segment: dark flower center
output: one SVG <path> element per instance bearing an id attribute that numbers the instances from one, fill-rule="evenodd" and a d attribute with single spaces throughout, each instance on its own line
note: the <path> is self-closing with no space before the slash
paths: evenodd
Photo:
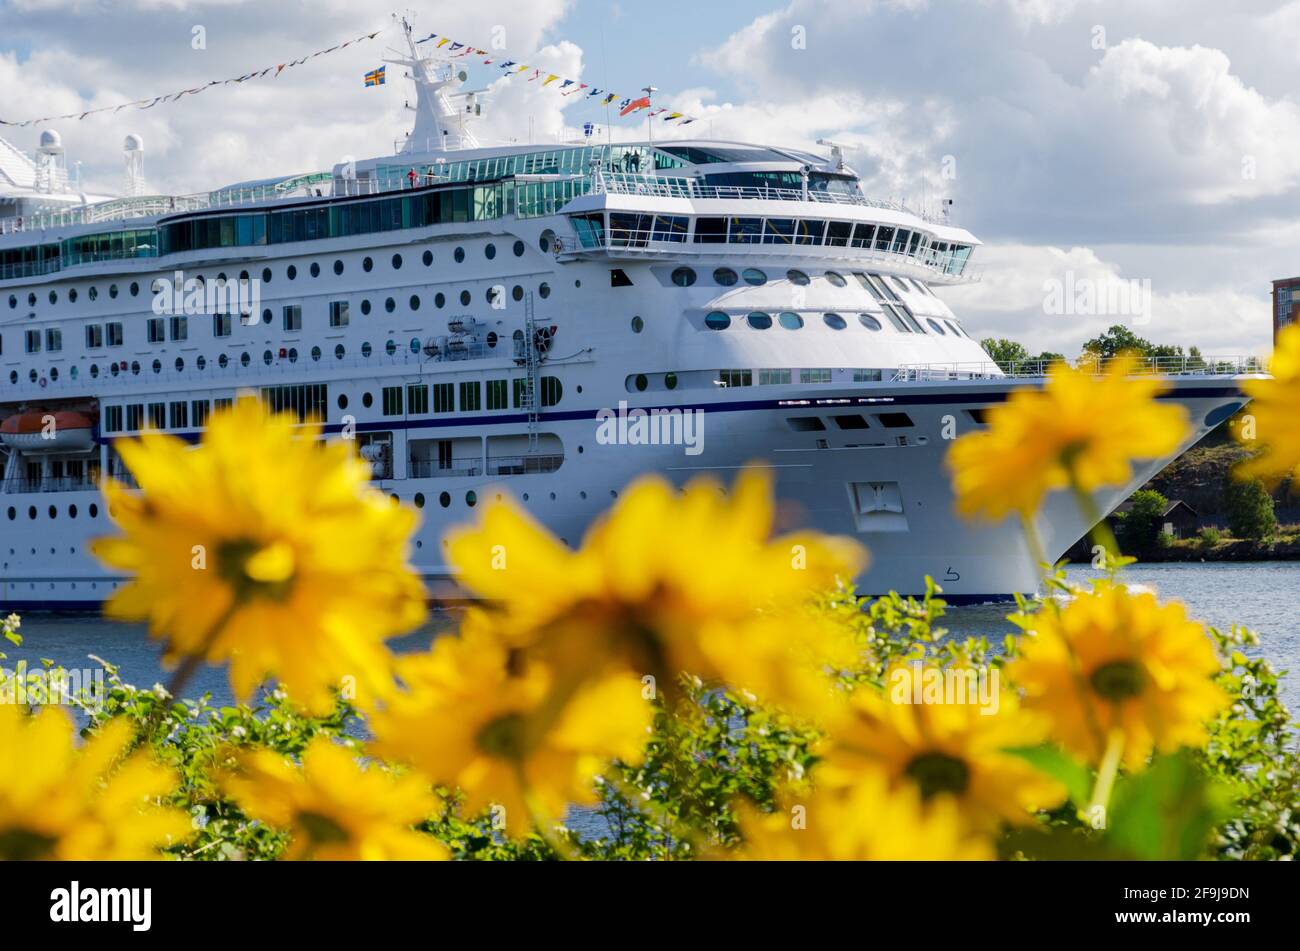
<path id="1" fill-rule="evenodd" d="M 477 737 L 478 748 L 496 758 L 511 760 L 521 760 L 525 751 L 525 741 L 524 737 L 525 721 L 520 714 L 508 714 L 492 721 L 482 728 Z"/>
<path id="2" fill-rule="evenodd" d="M 56 843 L 57 839 L 20 827 L 15 827 L 0 830 L 0 860 L 13 861 L 27 861 L 47 858 Z"/>
<path id="3" fill-rule="evenodd" d="M 259 573 L 256 559 L 265 557 L 273 547 L 265 543 L 248 539 L 236 539 L 221 543 L 217 551 L 217 569 L 222 578 L 229 583 L 234 590 L 238 600 L 249 600 L 253 598 L 285 599 L 292 589 L 293 573 L 290 565 L 287 575 L 266 577 Z"/>
<path id="4" fill-rule="evenodd" d="M 1141 667 L 1130 661 L 1115 661 L 1096 668 L 1089 679 L 1094 690 L 1106 700 L 1116 702 L 1127 700 L 1141 694 L 1146 685 L 1146 676 Z"/>
<path id="5" fill-rule="evenodd" d="M 298 814 L 298 821 L 314 844 L 321 844 L 340 843 L 349 841 L 350 836 L 346 830 L 331 818 L 319 813 L 308 811 L 304 811 Z"/>
<path id="6" fill-rule="evenodd" d="M 965 791 L 969 783 L 970 775 L 968 766 L 960 759 L 941 753 L 925 753 L 908 762 L 905 773 L 918 784 L 923 798 L 927 799 L 942 792 L 958 795 Z"/>

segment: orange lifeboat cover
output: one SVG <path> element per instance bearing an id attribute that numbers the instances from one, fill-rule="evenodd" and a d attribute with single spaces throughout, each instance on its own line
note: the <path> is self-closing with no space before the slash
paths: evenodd
<path id="1" fill-rule="evenodd" d="M 19 434 L 40 433 L 44 427 L 45 417 L 53 415 L 56 430 L 67 430 L 88 429 L 92 427 L 92 419 L 84 413 L 69 411 L 62 411 L 51 413 L 37 411 L 15 414 L 0 422 L 0 434 Z"/>

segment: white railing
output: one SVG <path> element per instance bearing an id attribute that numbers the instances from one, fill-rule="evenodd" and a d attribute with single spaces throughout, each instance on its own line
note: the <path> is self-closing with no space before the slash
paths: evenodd
<path id="1" fill-rule="evenodd" d="M 1051 361 L 1032 360 L 1013 362 L 1002 361 L 908 364 L 897 367 L 892 382 L 922 382 L 1014 378 L 1041 378 L 1047 374 Z M 1207 377 L 1258 374 L 1265 372 L 1262 359 L 1252 356 L 1160 356 L 1141 358 L 1132 371 L 1138 375 L 1183 376 Z M 1088 369 L 1099 373 L 1110 365 L 1114 358 L 1104 358 L 1099 361 L 1079 360 L 1074 365 L 1080 369 Z"/>

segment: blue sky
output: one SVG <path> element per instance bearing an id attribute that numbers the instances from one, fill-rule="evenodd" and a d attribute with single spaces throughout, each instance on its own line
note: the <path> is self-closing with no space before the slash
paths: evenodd
<path id="1" fill-rule="evenodd" d="M 1300 115 L 1299 0 L 772 0 L 633 3 L 628 0 L 478 0 L 470 6 L 408 0 L 421 33 L 435 31 L 487 47 L 495 30 L 505 30 L 510 55 L 572 78 L 631 94 L 648 82 L 661 88 L 659 104 L 702 116 L 695 133 L 805 147 L 824 137 L 843 142 L 869 193 L 887 198 L 952 197 L 957 221 L 987 242 L 977 255 L 983 282 L 947 293 L 953 307 L 986 333 L 1018 337 L 1034 348 L 1070 352 L 1113 321 L 1104 316 L 1062 318 L 1043 313 L 1044 286 L 1064 279 L 1151 280 L 1154 307 L 1144 336 L 1224 354 L 1261 350 L 1269 344 L 1269 280 L 1300 273 Z M 171 91 L 320 49 L 386 23 L 384 9 L 338 0 L 0 0 L 0 119 L 58 114 Z M 217 89 L 175 105 L 57 124 L 89 187 L 113 192 L 122 183 L 121 141 L 128 132 L 145 137 L 149 181 L 160 192 L 185 193 L 236 181 L 328 167 L 339 160 L 390 152 L 409 126 L 400 74 L 380 90 L 365 90 L 359 78 L 383 56 L 378 42 L 315 61 L 276 80 Z M 535 85 L 502 79 L 489 68 L 474 77 L 497 81 L 482 132 L 484 140 L 547 142 L 570 136 L 592 112 Z M 35 147 L 36 129 L 0 132 L 24 150 Z M 627 122 L 614 135 L 644 135 L 645 122 Z M 201 26 L 206 44 L 195 50 L 191 33 Z"/>

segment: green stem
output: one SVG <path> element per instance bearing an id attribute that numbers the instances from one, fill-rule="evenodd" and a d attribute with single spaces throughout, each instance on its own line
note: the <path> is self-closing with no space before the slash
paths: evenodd
<path id="1" fill-rule="evenodd" d="M 1113 557 L 1118 557 L 1121 553 L 1111 528 L 1098 508 L 1092 495 L 1081 488 L 1072 466 L 1067 466 L 1071 487 L 1082 517 L 1089 526 L 1089 533 L 1094 543 L 1100 545 Z"/>
<path id="2" fill-rule="evenodd" d="M 1122 729 L 1116 728 L 1110 732 L 1091 798 L 1085 810 L 1085 816 L 1090 822 L 1099 812 L 1104 823 L 1098 828 L 1106 828 L 1108 806 L 1116 778 L 1125 743 L 1125 735 Z"/>
<path id="3" fill-rule="evenodd" d="M 1046 561 L 1043 546 L 1036 527 L 1033 516 L 1022 515 L 1022 530 L 1033 566 L 1035 577 L 1042 578 L 1046 577 L 1050 569 Z"/>

